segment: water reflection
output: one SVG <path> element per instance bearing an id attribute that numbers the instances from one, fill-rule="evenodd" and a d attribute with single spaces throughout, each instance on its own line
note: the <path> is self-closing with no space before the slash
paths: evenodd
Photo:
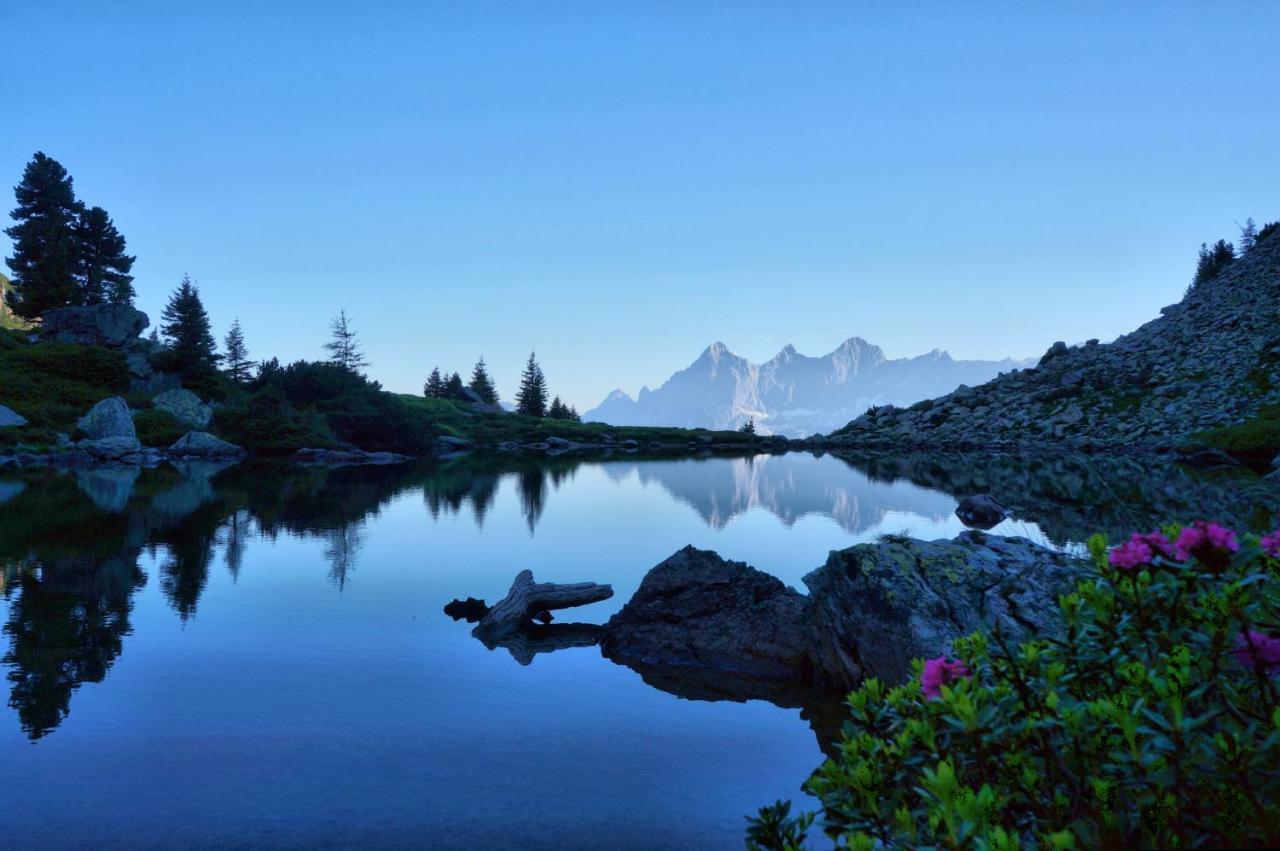
<path id="1" fill-rule="evenodd" d="M 157 554 L 157 584 L 178 619 L 197 618 L 219 549 L 225 567 L 236 581 L 254 540 L 287 537 L 318 540 L 329 578 L 337 592 L 360 580 L 357 568 L 374 518 L 397 495 L 421 490 L 426 523 L 468 512 L 480 530 L 503 490 L 513 492 L 530 535 L 535 535 L 549 503 L 578 486 L 574 475 L 583 464 L 597 465 L 615 485 L 632 479 L 689 507 L 711 527 L 720 528 L 750 511 L 768 511 L 789 526 L 805 516 L 827 517 L 853 536 L 880 528 L 895 512 L 934 520 L 950 516 L 959 497 L 987 491 L 1057 544 L 1081 540 L 1096 530 L 1116 536 L 1171 518 L 1212 517 L 1242 528 L 1262 529 L 1280 506 L 1276 490 L 1246 473 L 1209 475 L 1122 458 L 1024 458 L 977 455 L 863 455 L 839 458 L 796 455 L 688 460 L 464 459 L 441 464 L 333 468 L 278 465 L 185 463 L 148 470 L 102 468 L 72 473 L 26 472 L 0 478 L 0 587 L 9 607 L 4 632 L 9 701 L 27 735 L 36 740 L 56 728 L 69 711 L 72 694 L 81 683 L 102 681 L 130 635 L 133 595 L 148 582 L 139 562 L 143 553 Z M 816 728 L 826 728 L 827 708 L 807 695 L 768 694 L 755 684 L 683 680 L 665 671 L 639 671 L 654 687 L 696 699 L 767 699 L 784 706 L 801 706 Z M 509 650 L 523 661 L 557 646 L 574 646 L 588 637 L 549 627 L 542 641 Z"/>

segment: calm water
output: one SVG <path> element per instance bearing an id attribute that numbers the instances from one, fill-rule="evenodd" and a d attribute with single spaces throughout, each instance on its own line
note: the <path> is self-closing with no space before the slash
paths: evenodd
<path id="1" fill-rule="evenodd" d="M 540 654 L 526 667 L 502 650 L 489 651 L 440 610 L 453 597 L 501 598 L 517 571 L 528 566 L 539 580 L 612 582 L 616 597 L 576 613 L 583 620 L 603 621 L 629 598 L 647 569 L 689 542 L 750 563 L 795 585 L 833 549 L 903 531 L 926 539 L 954 535 L 956 495 L 989 489 L 1021 514 L 996 530 L 1062 546 L 1100 527 L 1116 534 L 1176 510 L 1236 519 L 1275 510 L 1253 483 L 1202 481 L 1179 471 L 1150 472 L 1118 462 L 912 457 L 843 460 L 793 456 L 675 461 L 552 462 L 515 468 L 494 460 L 393 468 L 189 467 L 61 474 L 0 472 L 0 565 L 6 615 L 2 646 L 10 707 L 0 715 L 0 763 L 7 767 L 0 844 L 10 847 L 288 846 L 579 847 L 741 847 L 743 816 L 780 797 L 793 797 L 823 757 L 808 712 L 763 701 L 701 701 L 654 688 L 589 647 Z"/>

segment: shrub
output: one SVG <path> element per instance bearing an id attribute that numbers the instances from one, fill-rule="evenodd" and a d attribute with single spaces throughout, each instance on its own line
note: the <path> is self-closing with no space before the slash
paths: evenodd
<path id="1" fill-rule="evenodd" d="M 168 447 L 192 429 L 165 411 L 152 408 L 137 411 L 133 417 L 134 424 L 138 439 L 143 445 L 157 447 Z"/>
<path id="2" fill-rule="evenodd" d="M 287 454 L 302 448 L 323 448 L 335 446 L 336 442 L 324 419 L 313 411 L 297 411 L 277 388 L 269 387 L 235 403 L 226 405 L 216 411 L 213 422 L 214 430 L 225 439 L 249 449 L 268 454 Z"/>
<path id="3" fill-rule="evenodd" d="M 1254 464 L 1265 465 L 1280 454 L 1280 403 L 1262 407 L 1256 416 L 1244 422 L 1203 432 L 1193 436 L 1192 443 L 1213 446 Z"/>
<path id="4" fill-rule="evenodd" d="M 71 431 L 77 419 L 105 397 L 122 392 L 128 385 L 129 374 L 123 355 L 119 352 L 99 347 L 49 344 L 31 345 L 8 335 L 0 335 L 0 400 L 27 418 L 32 426 L 66 432 Z"/>
<path id="5" fill-rule="evenodd" d="M 822 804 L 822 827 L 835 842 L 851 848 L 1184 847 L 1275 846 L 1280 843 L 1280 704 L 1275 676 L 1280 673 L 1280 531 L 1239 544 L 1234 533 L 1213 523 L 1133 537 L 1110 551 L 1098 535 L 1089 543 L 1094 562 L 1074 592 L 1059 598 L 1062 634 L 1010 647 L 999 633 L 978 633 L 954 643 L 955 658 L 916 662 L 917 682 L 891 687 L 870 679 L 848 697 L 850 713 L 837 757 L 826 762 L 805 786 Z M 775 807 L 765 808 L 753 823 L 748 840 L 763 848 L 796 847 L 806 825 Z"/>

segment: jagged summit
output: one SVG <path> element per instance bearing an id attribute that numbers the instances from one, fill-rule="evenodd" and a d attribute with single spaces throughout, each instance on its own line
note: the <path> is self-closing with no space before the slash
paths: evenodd
<path id="1" fill-rule="evenodd" d="M 599 406 L 585 413 L 583 418 L 620 425 L 656 425 L 729 429 L 739 427 L 750 417 L 761 433 L 798 437 L 831 430 L 873 405 L 909 403 L 945 393 L 964 383 L 982 383 L 999 372 L 1024 365 L 1014 361 L 955 361 L 946 354 L 887 360 L 882 349 L 855 335 L 826 355 L 815 357 L 802 354 L 790 342 L 764 364 L 756 364 L 732 352 L 722 341 L 713 343 L 686 369 L 679 371 L 655 390 L 642 389 L 637 398 L 612 392 Z"/>

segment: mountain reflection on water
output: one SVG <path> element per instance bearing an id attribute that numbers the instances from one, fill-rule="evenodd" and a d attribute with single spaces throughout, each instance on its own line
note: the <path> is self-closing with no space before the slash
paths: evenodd
<path id="1" fill-rule="evenodd" d="M 9 701 L 25 734 L 35 741 L 53 731 L 70 712 L 72 693 L 83 683 L 102 682 L 132 633 L 133 596 L 150 581 L 139 562 L 144 552 L 155 557 L 158 585 L 175 616 L 185 621 L 196 616 L 216 558 L 235 580 L 254 541 L 284 536 L 319 540 L 335 594 L 359 581 L 359 564 L 373 518 L 398 495 L 420 490 L 430 518 L 468 513 L 481 530 L 505 481 L 514 485 L 529 534 L 536 536 L 541 518 L 583 466 L 600 466 L 612 483 L 636 480 L 645 488 L 659 487 L 673 500 L 691 507 L 711 528 L 721 528 L 750 511 L 765 510 L 789 526 L 805 516 L 828 517 L 853 537 L 880 527 L 898 514 L 941 520 L 950 517 L 960 497 L 986 491 L 1014 510 L 1023 525 L 1057 546 L 1080 541 L 1097 530 L 1115 537 L 1169 519 L 1209 516 L 1242 528 L 1261 528 L 1275 515 L 1276 494 L 1249 475 L 1206 477 L 1175 467 L 1101 457 L 1023 458 L 980 455 L 919 455 L 835 457 L 792 455 L 680 460 L 478 459 L 381 467 L 305 467 L 289 465 L 184 463 L 147 470 L 108 468 L 62 473 L 28 471 L 0 475 L 0 586 L 8 603 L 3 661 L 9 685 Z M 763 695 L 705 679 L 694 682 L 657 670 L 640 672 L 647 683 L 686 697 L 739 700 Z M 774 696 L 777 705 L 812 707 L 812 701 L 792 694 Z M 831 728 L 831 720 L 810 718 L 816 728 Z M 423 610 L 438 612 L 443 601 L 428 601 Z M 651 564 L 635 564 L 637 579 Z"/>

